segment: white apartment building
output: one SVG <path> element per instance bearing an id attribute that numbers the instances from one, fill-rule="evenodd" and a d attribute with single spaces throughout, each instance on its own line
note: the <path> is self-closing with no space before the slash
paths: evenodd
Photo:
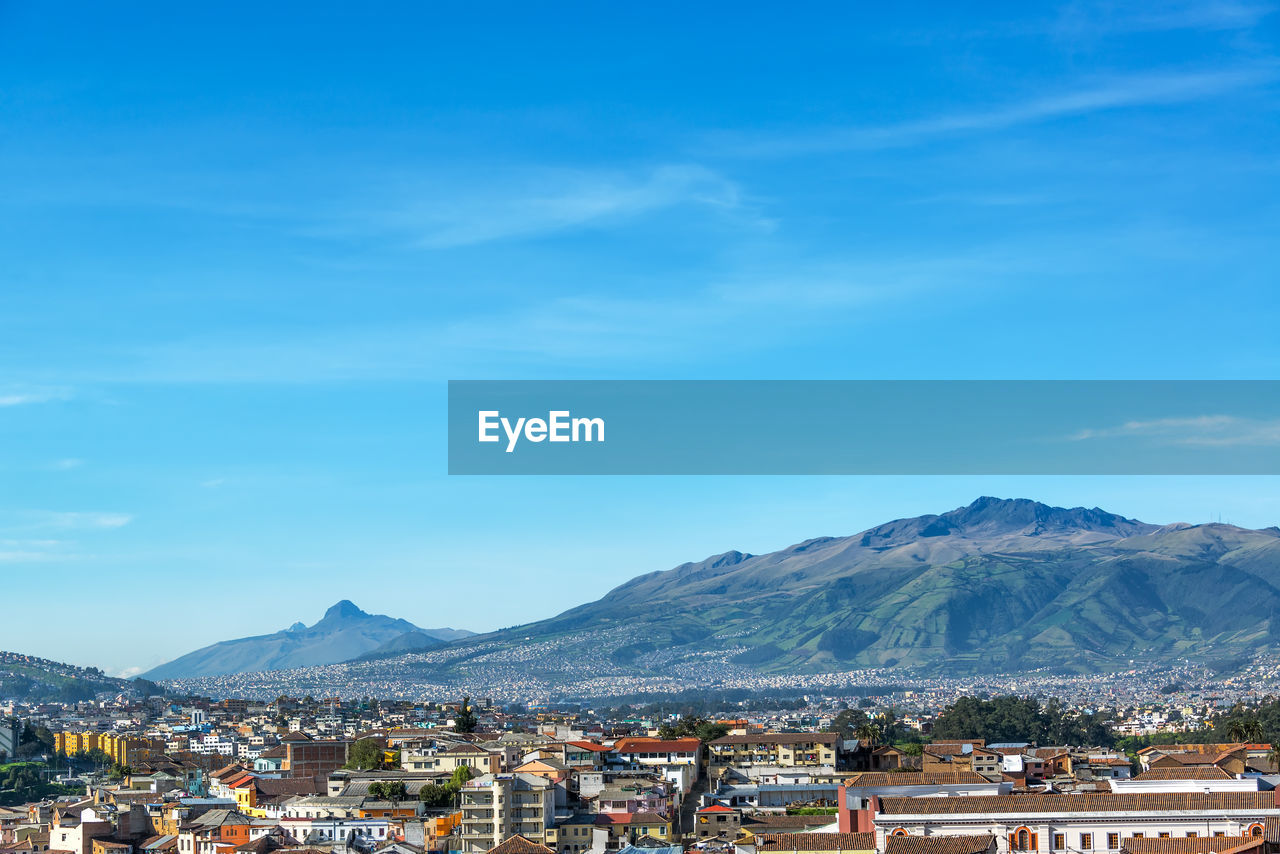
<path id="1" fill-rule="evenodd" d="M 1133 837 L 1160 838 L 1246 836 L 1262 835 L 1267 817 L 1280 817 L 1275 792 L 1181 792 L 1137 794 L 1053 794 L 1043 793 L 970 797 L 927 797 L 874 799 L 869 810 L 878 850 L 884 850 L 885 838 L 894 835 L 926 836 L 995 834 L 1000 852 L 1035 852 L 1039 854 L 1111 854 L 1119 851 L 1125 840 Z"/>
<path id="2" fill-rule="evenodd" d="M 555 788 L 549 780 L 535 775 L 519 773 L 487 774 L 466 782 L 460 793 L 462 820 L 462 849 L 465 854 L 488 851 L 517 833 L 539 844 L 544 844 L 547 829 L 555 823 Z"/>

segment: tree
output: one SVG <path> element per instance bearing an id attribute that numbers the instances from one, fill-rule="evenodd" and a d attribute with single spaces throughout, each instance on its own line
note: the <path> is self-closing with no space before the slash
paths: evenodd
<path id="1" fill-rule="evenodd" d="M 869 721 L 858 726 L 854 731 L 854 735 L 858 740 L 871 746 L 875 746 L 879 739 L 881 734 L 880 728 Z"/>
<path id="2" fill-rule="evenodd" d="M 384 797 L 394 803 L 407 798 L 408 794 L 406 784 L 402 781 L 394 781 L 384 784 Z"/>
<path id="3" fill-rule="evenodd" d="M 833 732 L 839 734 L 842 739 L 856 738 L 856 730 L 870 720 L 864 712 L 858 709 L 845 709 L 835 716 L 831 724 L 826 728 L 826 732 Z"/>
<path id="4" fill-rule="evenodd" d="M 451 806 L 463 786 L 474 775 L 470 766 L 460 765 L 454 771 L 450 780 L 443 784 L 432 783 L 424 785 L 419 791 L 419 799 L 425 806 L 438 808 Z M 388 783 L 388 799 L 396 800 L 408 796 L 404 782 Z"/>
<path id="5" fill-rule="evenodd" d="M 383 746 L 378 740 L 370 738 L 358 740 L 351 748 L 348 761 L 344 767 L 350 770 L 372 770 L 381 767 L 383 758 Z"/>
<path id="6" fill-rule="evenodd" d="M 673 723 L 665 723 L 659 726 L 658 731 L 659 738 L 667 740 L 682 738 L 695 737 L 704 743 L 710 742 L 727 735 L 729 731 L 729 726 L 723 722 L 711 721 L 701 717 L 692 716 L 683 718 Z"/>
<path id="7" fill-rule="evenodd" d="M 450 784 L 441 784 L 431 783 L 422 786 L 419 795 L 420 801 L 427 807 L 443 808 L 451 805 L 457 792 Z"/>
<path id="8" fill-rule="evenodd" d="M 1063 709 L 1058 701 L 1050 699 L 1044 707 L 1033 697 L 1002 696 L 989 699 L 962 697 L 942 711 L 934 725 L 933 736 L 939 739 L 983 739 L 987 742 L 1024 742 L 1042 744 L 1112 746 L 1116 741 L 1107 724 L 1107 713 L 1099 712 L 1086 714 Z"/>
<path id="9" fill-rule="evenodd" d="M 454 731 L 461 733 L 471 733 L 475 731 L 478 724 L 478 719 L 471 707 L 469 696 L 464 696 L 461 707 L 455 718 Z"/>

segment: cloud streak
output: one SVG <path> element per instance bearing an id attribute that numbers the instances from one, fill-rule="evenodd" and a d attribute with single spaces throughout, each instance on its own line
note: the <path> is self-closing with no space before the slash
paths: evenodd
<path id="1" fill-rule="evenodd" d="M 663 164 L 647 169 L 538 169 L 505 176 L 500 185 L 473 182 L 456 186 L 447 181 L 426 180 L 407 193 L 398 187 L 399 198 L 381 199 L 374 205 L 353 205 L 327 222 L 303 230 L 307 235 L 331 237 L 379 233 L 403 235 L 412 247 L 423 249 L 450 249 L 507 240 L 535 238 L 588 228 L 612 227 L 647 214 L 684 207 L 722 213 L 750 213 L 735 182 L 699 164 Z"/>
<path id="2" fill-rule="evenodd" d="M 168 341 L 139 350 L 105 374 L 81 376 L 79 380 L 136 383 L 299 383 L 372 380 L 427 380 L 513 374 L 549 368 L 593 371 L 637 364 L 672 365 L 702 354 L 742 353 L 776 345 L 799 331 L 868 320 L 867 308 L 903 303 L 930 291 L 985 288 L 1002 277 L 1036 268 L 1023 254 L 992 247 L 955 255 L 852 261 L 841 259 L 768 269 L 741 269 L 703 282 L 699 276 L 683 291 L 668 287 L 663 294 L 603 294 L 584 291 L 444 320 L 333 327 L 268 338 L 213 336 Z"/>
<path id="3" fill-rule="evenodd" d="M 15 407 L 65 400 L 69 399 L 70 394 L 66 389 L 11 390 L 0 393 L 0 408 Z"/>
<path id="4" fill-rule="evenodd" d="M 125 513 L 90 511 L 64 512 L 56 511 L 40 511 L 30 514 L 35 525 L 46 528 L 61 529 L 106 530 L 121 528 L 133 521 L 133 515 Z"/>
<path id="5" fill-rule="evenodd" d="M 1050 31 L 1055 36 L 1076 38 L 1187 30 L 1225 31 L 1250 29 L 1275 10 L 1270 4 L 1242 2 L 1238 0 L 1207 0 L 1203 2 L 1167 3 L 1154 4 L 1150 3 L 1075 2 L 1064 6 Z"/>
<path id="6" fill-rule="evenodd" d="M 1064 118 L 1132 107 L 1167 105 L 1201 100 L 1237 90 L 1256 87 L 1277 79 L 1277 69 L 1274 63 L 1235 69 L 1200 72 L 1167 72 L 1116 78 L 1093 85 L 987 109 L 952 113 L 888 125 L 820 130 L 802 134 L 743 141 L 729 151 L 742 156 L 779 157 L 903 147 L 954 136 L 1000 130 Z"/>
<path id="7" fill-rule="evenodd" d="M 1082 430 L 1070 437 L 1074 441 L 1123 438 L 1146 439 L 1163 444 L 1195 447 L 1280 446 L 1280 419 L 1271 420 L 1257 419 L 1221 414 L 1190 417 L 1174 417 L 1158 419 L 1129 421 L 1112 427 Z"/>

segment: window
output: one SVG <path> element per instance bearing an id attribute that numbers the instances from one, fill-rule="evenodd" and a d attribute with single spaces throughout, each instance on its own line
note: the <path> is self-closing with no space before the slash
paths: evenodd
<path id="1" fill-rule="evenodd" d="M 1164 839 L 1166 838 L 1170 838 L 1171 834 L 1168 832 L 1161 832 L 1158 834 L 1158 838 Z"/>
<path id="2" fill-rule="evenodd" d="M 1198 838 L 1199 835 L 1198 832 L 1190 831 L 1185 835 L 1189 838 Z"/>
<path id="3" fill-rule="evenodd" d="M 1111 850 L 1117 850 L 1120 846 L 1120 835 L 1116 832 L 1111 832 L 1107 834 L 1107 847 Z"/>
<path id="4" fill-rule="evenodd" d="M 1052 847 L 1054 851 L 1061 851 L 1066 848 L 1065 835 L 1064 833 L 1054 833 L 1052 836 Z"/>
<path id="5" fill-rule="evenodd" d="M 1213 837 L 1218 838 L 1225 837 L 1225 831 L 1216 831 L 1213 833 Z"/>
<path id="6" fill-rule="evenodd" d="M 1093 837 L 1092 833 L 1081 833 L 1079 839 L 1079 846 L 1081 850 L 1092 850 Z"/>

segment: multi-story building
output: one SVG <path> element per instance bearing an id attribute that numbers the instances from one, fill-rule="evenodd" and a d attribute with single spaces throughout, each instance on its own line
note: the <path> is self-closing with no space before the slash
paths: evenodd
<path id="1" fill-rule="evenodd" d="M 168 746 L 164 739 L 122 734 L 111 732 L 84 731 L 82 732 L 59 732 L 54 734 L 55 751 L 69 756 L 78 753 L 100 750 L 114 762 L 121 765 L 135 765 L 144 756 L 163 753 Z"/>
<path id="2" fill-rule="evenodd" d="M 16 719 L 11 722 L 0 719 L 0 762 L 15 759 L 20 739 L 20 728 Z"/>
<path id="3" fill-rule="evenodd" d="M 613 746 L 613 752 L 624 765 L 641 766 L 689 765 L 696 768 L 700 764 L 702 756 L 702 742 L 697 738 L 682 738 L 666 740 L 654 738 L 637 737 L 620 739 Z"/>
<path id="4" fill-rule="evenodd" d="M 56 810 L 52 818 L 49 833 L 49 844 L 51 849 L 78 854 L 92 854 L 92 839 L 109 836 L 114 829 L 110 819 L 91 808 L 77 806 L 66 810 Z"/>
<path id="5" fill-rule="evenodd" d="M 710 742 L 708 746 L 710 767 L 713 774 L 728 767 L 745 768 L 762 765 L 783 768 L 806 767 L 823 767 L 835 769 L 840 759 L 840 738 L 837 733 L 765 733 L 742 735 L 728 735 Z"/>
<path id="6" fill-rule="evenodd" d="M 351 742 L 343 740 L 314 740 L 303 733 L 295 731 L 287 734 L 281 739 L 286 753 L 280 769 L 291 777 L 324 776 L 346 764 Z"/>
<path id="7" fill-rule="evenodd" d="M 999 751 L 985 746 L 982 740 L 964 740 L 960 741 L 940 741 L 925 746 L 922 757 L 922 769 L 926 772 L 948 772 L 971 771 L 988 777 L 999 778 L 1003 775 L 1004 755 Z"/>
<path id="8" fill-rule="evenodd" d="M 1130 838 L 1175 838 L 1261 836 L 1268 818 L 1280 817 L 1275 792 L 1187 792 L 1138 794 L 1015 794 L 991 796 L 921 797 L 873 797 L 865 810 L 853 811 L 846 802 L 839 815 L 841 832 L 874 830 L 879 850 L 884 850 L 885 839 L 891 836 L 946 836 L 994 833 L 1000 850 L 1046 854 L 1113 854 Z"/>
<path id="9" fill-rule="evenodd" d="M 420 748 L 415 752 L 402 751 L 401 766 L 403 770 L 415 772 L 434 772 L 451 774 L 459 767 L 468 767 L 475 775 L 500 773 L 503 769 L 503 755 L 469 743 L 465 743 L 438 749 L 434 747 Z"/>
<path id="10" fill-rule="evenodd" d="M 551 782 L 545 778 L 527 774 L 512 773 L 508 774 L 487 774 L 468 781 L 459 793 L 462 816 L 462 846 L 465 853 L 487 851 L 510 837 L 517 834 L 539 844 L 545 844 L 547 829 L 553 826 L 555 815 L 555 796 Z"/>

